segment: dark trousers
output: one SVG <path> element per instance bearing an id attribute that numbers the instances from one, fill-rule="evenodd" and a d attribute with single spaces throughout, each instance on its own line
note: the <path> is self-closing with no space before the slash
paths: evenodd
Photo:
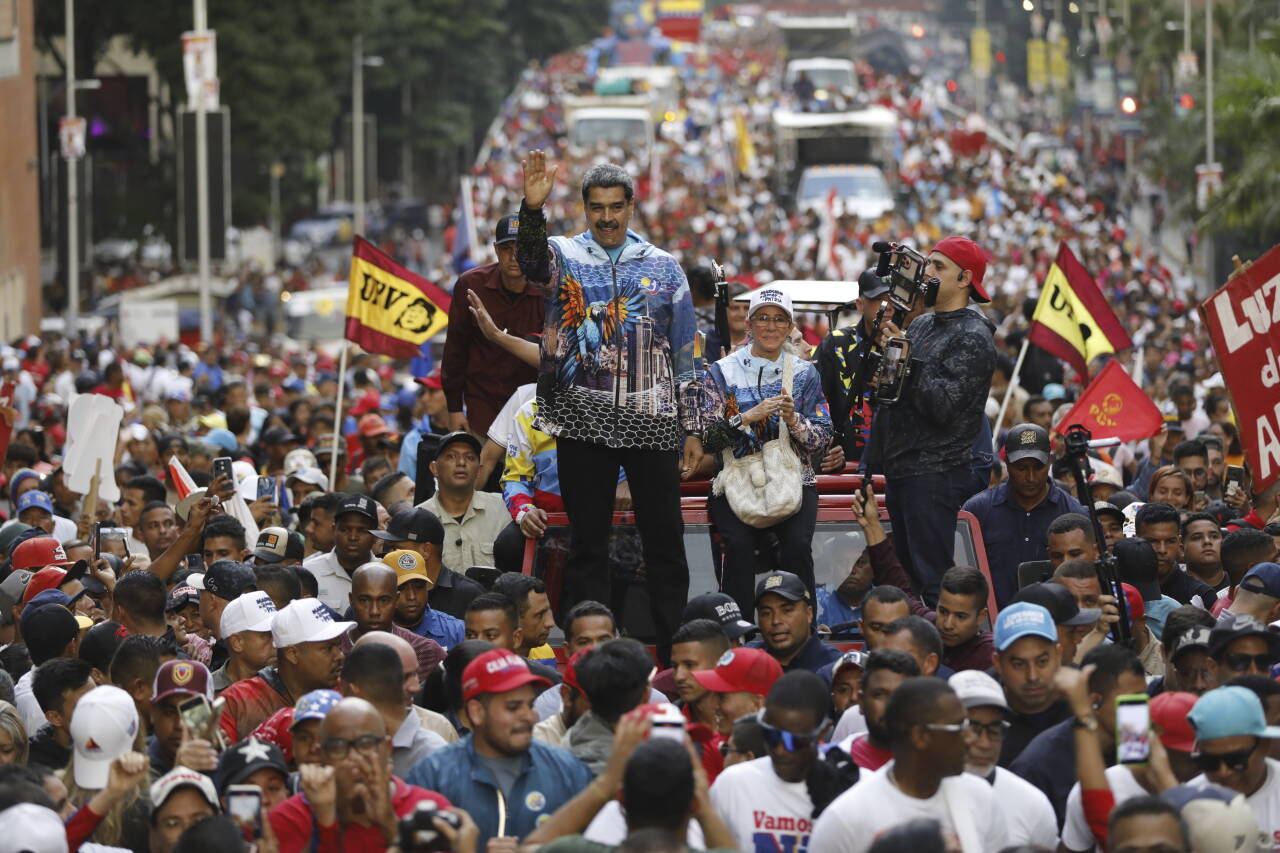
<path id="1" fill-rule="evenodd" d="M 735 599 L 746 619 L 753 620 L 756 562 L 755 552 L 758 542 L 764 539 L 764 534 L 771 532 L 778 538 L 778 568 L 797 574 L 809 589 L 812 603 L 816 601 L 812 542 L 816 523 L 818 499 L 816 487 L 807 485 L 802 491 L 802 504 L 795 514 L 770 528 L 756 528 L 746 524 L 735 515 L 726 496 L 709 496 L 707 504 L 709 513 L 721 537 L 722 555 L 718 575 L 721 591 Z"/>
<path id="2" fill-rule="evenodd" d="M 563 500 L 571 529 L 571 549 L 566 566 L 562 613 L 581 600 L 610 601 L 611 583 L 608 546 L 619 466 L 625 470 L 642 545 L 651 613 L 657 634 L 657 649 L 662 662 L 669 660 L 672 635 L 679 626 L 688 595 L 689 573 L 685 555 L 679 495 L 678 452 L 610 447 L 562 438 L 557 441 L 557 464 Z"/>
<path id="3" fill-rule="evenodd" d="M 957 514 L 962 504 L 972 494 L 973 474 L 969 466 L 965 465 L 947 471 L 886 479 L 886 501 L 891 523 L 895 549 L 917 592 L 930 606 L 936 606 L 942 574 L 954 564 L 955 535 Z"/>

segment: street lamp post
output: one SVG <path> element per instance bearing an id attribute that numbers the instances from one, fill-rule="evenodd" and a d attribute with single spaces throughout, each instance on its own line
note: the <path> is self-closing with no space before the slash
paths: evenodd
<path id="1" fill-rule="evenodd" d="M 1214 94 L 1214 47 L 1213 14 L 1214 0 L 1205 0 L 1205 125 L 1206 165 L 1211 168 L 1215 161 Z M 1216 289 L 1215 266 L 1215 248 L 1212 232 L 1206 229 L 1204 242 L 1206 281 L 1206 294 L 1211 293 Z"/>
<path id="2" fill-rule="evenodd" d="M 379 67 L 384 64 L 381 56 L 365 56 L 363 52 L 363 34 L 358 32 L 354 36 L 353 53 L 352 154 L 353 225 L 356 234 L 363 234 L 365 230 L 365 180 L 363 67 Z"/>
<path id="3" fill-rule="evenodd" d="M 206 97 L 205 91 L 201 88 L 194 97 L 195 102 L 197 237 L 197 280 L 199 299 L 200 338 L 204 344 L 211 346 L 213 342 L 212 300 L 210 286 L 210 266 L 211 260 Z M 206 0 L 193 0 L 193 27 L 195 32 L 203 34 L 207 29 L 207 15 Z"/>
<path id="4" fill-rule="evenodd" d="M 67 293 L 68 299 L 66 335 L 69 341 L 77 338 L 80 294 L 79 265 L 79 208 L 77 162 L 69 156 L 66 160 L 67 214 Z M 65 0 L 65 33 L 66 115 L 68 119 L 76 118 L 74 28 L 74 0 Z"/>

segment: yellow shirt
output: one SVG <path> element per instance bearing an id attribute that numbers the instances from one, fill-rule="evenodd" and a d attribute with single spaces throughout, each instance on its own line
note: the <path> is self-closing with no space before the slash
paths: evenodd
<path id="1" fill-rule="evenodd" d="M 544 644 L 540 646 L 532 648 L 528 656 L 529 660 L 539 661 L 555 658 L 555 653 L 552 647 L 548 644 Z"/>

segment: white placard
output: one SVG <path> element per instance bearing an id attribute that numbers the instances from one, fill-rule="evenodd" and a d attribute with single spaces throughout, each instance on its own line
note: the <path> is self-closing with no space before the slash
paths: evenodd
<path id="1" fill-rule="evenodd" d="M 121 302 L 120 307 L 120 332 L 123 344 L 126 348 L 144 344 L 152 344 L 177 341 L 179 334 L 179 311 L 177 301 L 172 299 L 141 302 Z"/>
<path id="2" fill-rule="evenodd" d="M 101 394 L 81 394 L 72 404 L 68 412 L 67 435 L 63 465 L 67 488 L 84 495 L 88 493 L 97 463 L 101 461 L 98 499 L 115 503 L 120 499 L 120 491 L 115 479 L 114 456 L 123 410 L 113 399 Z"/>

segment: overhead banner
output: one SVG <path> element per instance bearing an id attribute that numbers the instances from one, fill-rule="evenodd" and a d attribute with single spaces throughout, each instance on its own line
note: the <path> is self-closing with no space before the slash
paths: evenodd
<path id="1" fill-rule="evenodd" d="M 1241 440 L 1253 477 L 1253 492 L 1260 492 L 1280 480 L 1280 363 L 1276 354 L 1280 347 L 1280 247 L 1275 247 L 1228 282 L 1198 308 L 1208 329 L 1226 386 L 1231 393 Z"/>

